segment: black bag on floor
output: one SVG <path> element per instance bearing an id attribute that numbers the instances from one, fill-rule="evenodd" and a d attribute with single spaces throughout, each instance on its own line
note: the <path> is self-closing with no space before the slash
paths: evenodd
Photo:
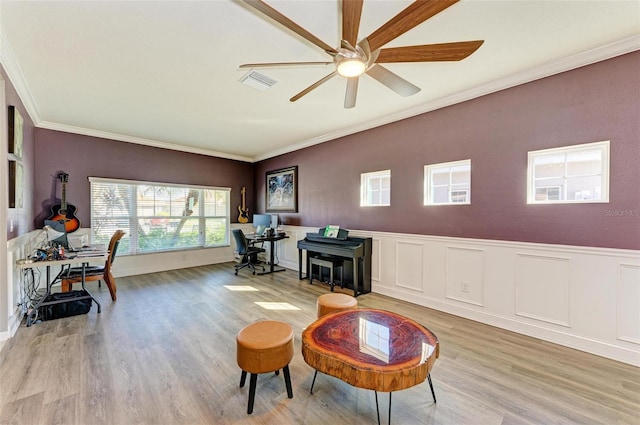
<path id="1" fill-rule="evenodd" d="M 59 301 L 60 303 L 41 307 L 41 316 L 43 320 L 49 320 L 89 313 L 92 303 L 92 299 L 90 298 L 78 300 L 76 298 L 88 295 L 87 291 L 81 290 L 50 294 L 45 300 L 45 302 L 54 301 Z"/>

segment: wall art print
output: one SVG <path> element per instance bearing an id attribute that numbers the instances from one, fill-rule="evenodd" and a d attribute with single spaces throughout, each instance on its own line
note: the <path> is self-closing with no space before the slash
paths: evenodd
<path id="1" fill-rule="evenodd" d="M 9 161 L 9 208 L 23 208 L 23 169 L 22 164 L 16 161 L 10 160 Z"/>
<path id="2" fill-rule="evenodd" d="M 297 212 L 297 166 L 290 167 L 266 172 L 266 212 Z"/>
<path id="3" fill-rule="evenodd" d="M 19 111 L 15 106 L 10 105 L 8 112 L 8 153 L 13 155 L 17 159 L 21 159 L 23 154 L 23 124 L 24 120 Z"/>

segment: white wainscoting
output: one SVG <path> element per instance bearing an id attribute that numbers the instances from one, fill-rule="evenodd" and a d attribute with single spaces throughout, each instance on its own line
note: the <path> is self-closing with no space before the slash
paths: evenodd
<path id="1" fill-rule="evenodd" d="M 446 298 L 457 301 L 484 307 L 484 265 L 485 261 L 483 249 L 472 249 L 467 247 L 455 246 L 446 246 Z"/>
<path id="2" fill-rule="evenodd" d="M 509 330 L 634 365 L 640 366 L 640 251 L 502 241 L 480 240 L 351 230 L 349 236 L 371 237 L 373 241 L 372 266 L 372 291 L 378 293 Z M 307 232 L 317 232 L 317 228 L 284 226 L 290 238 L 282 242 L 280 265 L 297 270 L 297 240 L 304 238 Z"/>
<path id="3" fill-rule="evenodd" d="M 617 315 L 617 338 L 622 341 L 625 341 L 640 345 L 640 265 L 620 263 L 619 268 L 617 287 L 618 294 Z"/>
<path id="4" fill-rule="evenodd" d="M 16 260 L 28 257 L 39 246 L 46 241 L 46 237 L 41 230 L 37 230 L 10 240 L 7 243 L 7 277 L 6 281 L 8 298 L 7 301 L 8 323 L 7 329 L 0 332 L 0 341 L 4 341 L 12 337 L 17 330 L 21 322 L 25 312 L 21 304 L 21 281 L 22 271 L 15 267 Z M 44 276 L 44 268 L 40 275 Z"/>
<path id="5" fill-rule="evenodd" d="M 571 259 L 567 257 L 516 253 L 515 298 L 515 311 L 516 315 L 563 326 L 570 327 L 570 273 Z"/>
<path id="6" fill-rule="evenodd" d="M 372 266 L 372 291 L 381 294 L 623 362 L 640 367 L 640 251 L 428 236 L 351 230 L 350 236 L 371 237 L 373 241 Z M 118 257 L 113 274 L 119 277 L 233 261 L 235 244 L 227 247 L 125 257 Z M 9 281 L 11 331 L 0 333 L 0 340 L 10 337 L 20 323 L 21 313 L 15 305 L 20 293 L 20 274 L 14 267 L 15 259 L 23 258 L 39 232 L 34 232 L 8 242 Z M 282 226 L 289 238 L 278 242 L 276 254 L 279 265 L 298 271 L 297 241 L 304 238 L 308 232 L 318 232 L 316 227 Z M 248 232 L 252 230 L 251 225 L 233 225 Z"/>
<path id="7" fill-rule="evenodd" d="M 395 252 L 396 276 L 395 281 L 397 286 L 408 289 L 418 291 L 422 291 L 424 282 L 423 274 L 424 264 L 424 253 L 423 245 L 410 241 L 397 240 L 395 244 Z"/>

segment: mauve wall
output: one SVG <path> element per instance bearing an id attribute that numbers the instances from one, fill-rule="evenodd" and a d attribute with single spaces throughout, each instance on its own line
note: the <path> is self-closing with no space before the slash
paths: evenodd
<path id="1" fill-rule="evenodd" d="M 241 203 L 240 187 L 247 186 L 247 205 L 253 212 L 253 164 L 243 162 L 140 145 L 44 129 L 36 129 L 36 154 L 35 191 L 36 227 L 42 226 L 42 222 L 50 213 L 50 206 L 60 198 L 60 183 L 56 176 L 61 170 L 69 174 L 69 182 L 66 189 L 66 201 L 77 207 L 77 215 L 84 227 L 90 227 L 90 193 L 89 176 L 122 179 L 228 187 L 232 188 L 231 195 L 231 221 L 237 221 L 238 215 L 237 206 Z"/>
<path id="2" fill-rule="evenodd" d="M 8 105 L 16 106 L 24 120 L 23 131 L 23 156 L 18 162 L 22 164 L 23 170 L 23 186 L 22 190 L 23 202 L 23 208 L 9 208 L 7 211 L 7 240 L 13 239 L 34 229 L 33 223 L 34 199 L 33 193 L 34 171 L 34 133 L 35 127 L 16 91 L 3 68 L 0 65 L 0 71 L 5 82 L 5 91 L 6 103 L 5 107 L 8 112 Z M 6 176 L 3 176 L 1 194 L 8 197 Z M 14 224 L 13 231 L 10 230 L 10 223 L 12 220 Z"/>
<path id="3" fill-rule="evenodd" d="M 255 167 L 256 208 L 265 209 L 265 171 L 298 165 L 299 209 L 298 214 L 280 214 L 281 220 L 288 224 L 319 227 L 332 223 L 350 229 L 487 239 L 630 249 L 640 248 L 640 51 L 533 82 L 439 110 L 260 162 Z M 611 140 L 610 202 L 605 204 L 526 205 L 527 151 L 601 141 Z M 461 206 L 423 206 L 423 165 L 464 159 L 472 160 L 472 204 Z M 391 169 L 391 207 L 363 208 L 359 206 L 360 173 Z"/>

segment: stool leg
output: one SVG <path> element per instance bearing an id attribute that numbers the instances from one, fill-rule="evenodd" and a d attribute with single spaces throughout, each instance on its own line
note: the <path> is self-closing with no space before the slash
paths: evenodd
<path id="1" fill-rule="evenodd" d="M 275 373 L 276 376 L 279 376 L 279 370 L 276 370 Z"/>
<path id="2" fill-rule="evenodd" d="M 378 425 L 380 425 L 380 421 L 379 408 L 378 402 L 377 391 L 374 390 L 376 405 L 376 409 L 377 415 Z"/>
<path id="3" fill-rule="evenodd" d="M 250 385 L 249 396 L 247 412 L 248 414 L 252 414 L 255 395 L 257 376 L 257 374 L 255 374 L 251 373 L 250 380 Z"/>
<path id="4" fill-rule="evenodd" d="M 391 398 L 392 392 L 389 392 L 389 404 L 388 421 L 388 425 L 391 425 Z"/>
<path id="5" fill-rule="evenodd" d="M 432 394 L 434 402 L 435 404 L 436 402 L 436 398 L 433 386 L 431 377 L 429 372 L 428 377 L 428 381 Z"/>
<path id="6" fill-rule="evenodd" d="M 241 388 L 244 387 L 246 379 L 247 372 L 243 370 L 241 375 L 240 386 Z"/>
<path id="7" fill-rule="evenodd" d="M 288 365 L 283 368 L 283 373 L 284 375 L 288 398 L 293 398 L 292 385 L 291 386 L 290 374 L 289 370 Z"/>
<path id="8" fill-rule="evenodd" d="M 310 394 L 313 394 L 313 389 L 317 375 L 318 371 L 316 369 L 314 375 L 312 382 L 312 384 L 310 390 Z"/>
<path id="9" fill-rule="evenodd" d="M 376 405 L 378 424 L 379 425 L 381 424 L 380 420 L 379 409 L 377 393 L 377 391 L 374 391 L 375 395 Z M 391 425 L 391 392 L 389 392 L 389 402 L 388 421 L 388 425 Z"/>

